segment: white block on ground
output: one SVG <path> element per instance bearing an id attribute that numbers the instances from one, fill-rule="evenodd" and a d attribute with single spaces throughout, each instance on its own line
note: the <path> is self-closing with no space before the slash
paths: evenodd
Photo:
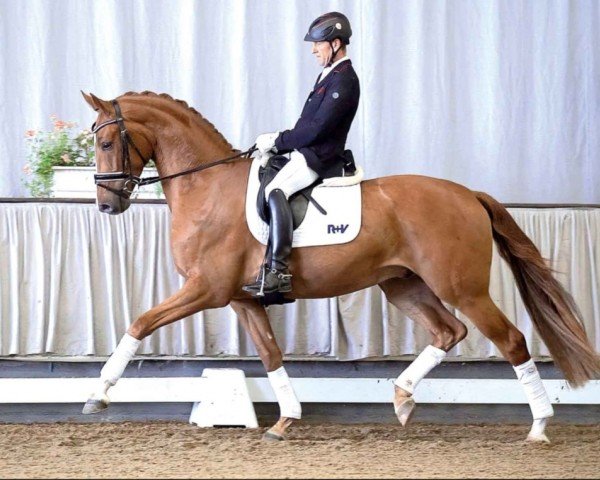
<path id="1" fill-rule="evenodd" d="M 239 369 L 215 368 L 205 368 L 201 376 L 206 380 L 201 397 L 202 401 L 194 403 L 190 417 L 189 423 L 198 425 L 200 427 L 229 426 L 243 426 L 247 428 L 257 428 L 258 424 L 253 404 L 249 394 L 244 371 Z"/>

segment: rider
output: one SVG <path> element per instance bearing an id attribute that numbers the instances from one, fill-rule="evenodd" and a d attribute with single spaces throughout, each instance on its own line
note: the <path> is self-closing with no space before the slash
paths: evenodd
<path id="1" fill-rule="evenodd" d="M 291 292 L 291 276 L 288 266 L 288 258 L 291 252 L 293 229 L 292 213 L 288 201 L 290 196 L 318 180 L 343 175 L 345 142 L 359 103 L 360 90 L 358 78 L 346 53 L 352 32 L 349 21 L 345 15 L 337 12 L 323 14 L 312 22 L 304 39 L 312 43 L 312 51 L 320 65 L 324 67 L 307 99 L 299 119 L 293 129 L 259 135 L 255 142 L 260 155 L 291 153 L 289 162 L 283 167 L 264 190 L 270 214 L 269 236 L 272 249 L 272 255 L 269 268 L 265 266 L 255 283 L 245 286 L 244 290 L 255 295 L 277 292 Z"/>

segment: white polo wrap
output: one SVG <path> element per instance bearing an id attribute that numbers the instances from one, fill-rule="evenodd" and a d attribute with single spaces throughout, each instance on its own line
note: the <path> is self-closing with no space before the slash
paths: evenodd
<path id="1" fill-rule="evenodd" d="M 531 359 L 526 362 L 518 366 L 513 367 L 516 373 L 518 380 L 522 384 L 531 409 L 534 420 L 552 417 L 554 413 L 552 405 L 545 389 L 534 361 Z"/>
<path id="2" fill-rule="evenodd" d="M 141 342 L 141 341 L 126 333 L 102 369 L 100 377 L 102 381 L 108 382 L 112 385 L 115 385 L 122 375 L 127 365 L 135 354 Z"/>
<path id="3" fill-rule="evenodd" d="M 296 396 L 285 368 L 282 366 L 274 371 L 267 373 L 271 385 L 275 393 L 280 409 L 280 416 L 289 418 L 300 419 L 302 411 L 300 403 Z"/>
<path id="4" fill-rule="evenodd" d="M 446 356 L 446 352 L 429 344 L 421 353 L 399 376 L 394 382 L 395 385 L 412 394 L 417 385 L 435 366 L 439 365 Z"/>

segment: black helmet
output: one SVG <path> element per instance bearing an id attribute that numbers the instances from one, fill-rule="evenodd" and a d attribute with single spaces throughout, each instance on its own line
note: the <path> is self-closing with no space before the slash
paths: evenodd
<path id="1" fill-rule="evenodd" d="M 332 42 L 335 38 L 340 38 L 342 42 L 346 45 L 350 43 L 350 39 L 352 32 L 349 20 L 346 16 L 338 12 L 331 12 L 322 15 L 312 22 L 308 32 L 304 38 L 304 40 L 314 42 L 327 41 Z"/>

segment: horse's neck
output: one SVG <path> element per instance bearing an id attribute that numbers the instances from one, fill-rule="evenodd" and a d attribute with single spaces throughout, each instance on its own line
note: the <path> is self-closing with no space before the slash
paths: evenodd
<path id="1" fill-rule="evenodd" d="M 234 155 L 231 145 L 221 134 L 217 132 L 213 125 L 196 113 L 184 110 L 178 105 L 174 106 L 170 103 L 161 102 L 157 108 L 151 110 L 146 122 L 154 133 L 154 155 L 158 172 L 161 177 L 172 175 Z M 202 204 L 204 211 L 219 201 L 226 201 L 229 196 L 238 197 L 235 193 L 237 189 L 243 188 L 244 192 L 247 178 L 239 178 L 244 176 L 244 168 L 239 168 L 237 163 L 217 166 L 164 181 L 162 185 L 170 210 L 174 213 L 186 213 Z"/>
<path id="2" fill-rule="evenodd" d="M 233 151 L 226 145 L 222 142 L 210 141 L 208 136 L 202 135 L 194 137 L 193 134 L 181 135 L 174 134 L 172 140 L 167 140 L 159 139 L 155 161 L 160 176 L 166 176 L 175 174 L 187 170 L 233 155 Z"/>
<path id="3" fill-rule="evenodd" d="M 222 202 L 234 195 L 246 182 L 247 169 L 239 161 L 234 163 L 216 166 L 161 182 L 169 208 L 175 213 L 179 211 L 188 204 L 201 204 L 207 207 L 216 202 Z M 211 162 L 229 157 L 234 154 L 230 148 L 222 142 L 202 142 L 202 138 L 189 136 L 192 140 L 186 144 L 177 142 L 173 147 L 162 144 L 160 148 L 161 153 L 155 161 L 159 175 L 162 177 L 179 173 Z"/>

